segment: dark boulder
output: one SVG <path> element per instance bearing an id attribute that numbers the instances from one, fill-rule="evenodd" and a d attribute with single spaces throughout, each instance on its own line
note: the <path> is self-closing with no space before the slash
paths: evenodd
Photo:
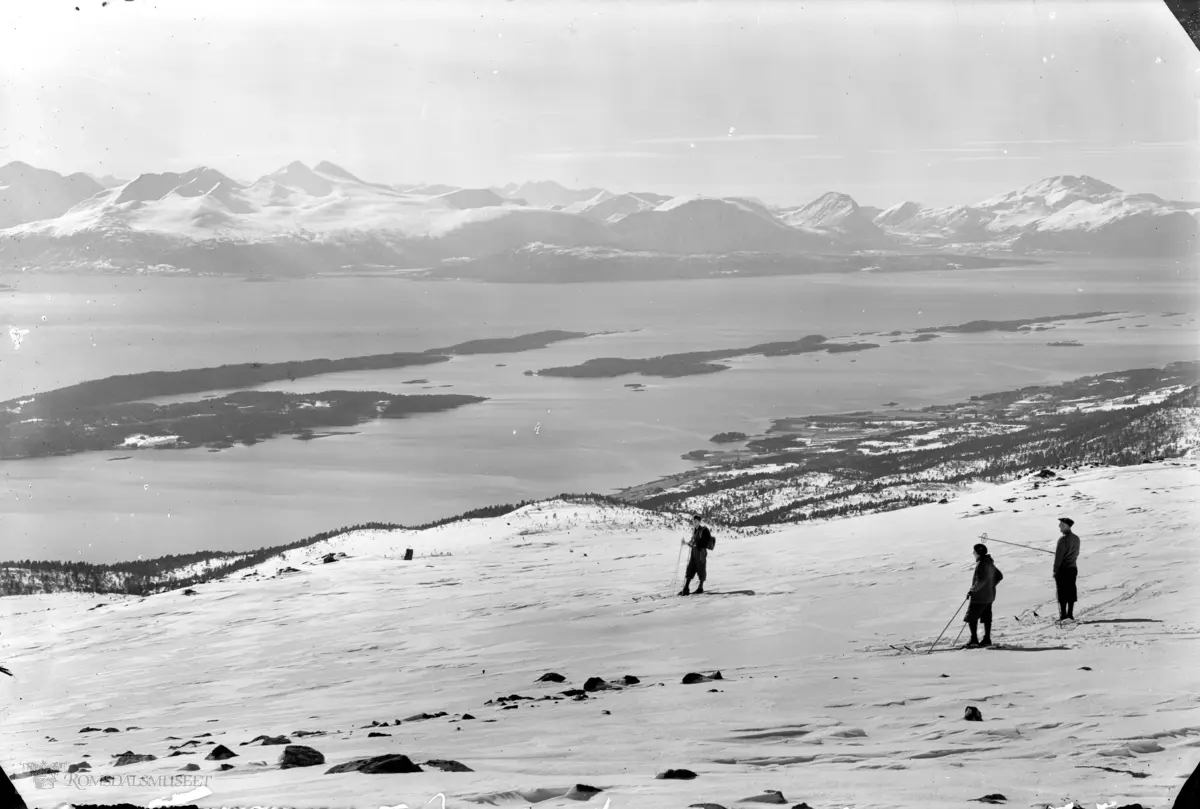
<path id="1" fill-rule="evenodd" d="M 113 766 L 125 766 L 133 764 L 156 760 L 155 755 L 145 754 L 136 754 L 128 751 L 114 757 L 116 760 Z"/>
<path id="2" fill-rule="evenodd" d="M 772 804 L 785 804 L 787 802 L 782 793 L 777 790 L 765 790 L 762 794 L 741 799 L 741 802 L 746 802 Z"/>
<path id="3" fill-rule="evenodd" d="M 655 775 L 655 779 L 678 780 L 690 780 L 696 778 L 697 774 L 690 770 L 679 768 L 681 769 L 668 769 Z"/>
<path id="4" fill-rule="evenodd" d="M 363 760 L 357 770 L 366 774 L 387 774 L 424 772 L 421 768 L 406 756 L 401 754 L 388 754 Z"/>
<path id="5" fill-rule="evenodd" d="M 325 763 L 324 756 L 318 751 L 310 747 L 301 745 L 288 745 L 281 754 L 279 763 L 281 769 L 300 767 L 317 766 Z"/>
<path id="6" fill-rule="evenodd" d="M 439 770 L 446 772 L 473 772 L 473 770 L 465 765 L 457 761 L 451 760 L 434 759 L 423 762 L 424 765 Z"/>
<path id="7" fill-rule="evenodd" d="M 205 760 L 225 760 L 234 757 L 238 755 L 224 745 L 217 745 L 205 758 Z"/>
<path id="8" fill-rule="evenodd" d="M 576 784 L 572 789 L 562 796 L 564 799 L 580 801 L 586 801 L 604 790 L 584 784 Z"/>
<path id="9" fill-rule="evenodd" d="M 630 675 L 626 675 L 622 678 L 622 682 L 626 685 L 633 685 L 637 684 L 641 682 L 639 678 L 635 676 Z"/>
<path id="10" fill-rule="evenodd" d="M 603 679 L 599 677 L 591 677 L 584 683 L 583 690 L 586 692 L 592 692 L 611 689 L 613 687 Z"/>
<path id="11" fill-rule="evenodd" d="M 547 672 L 537 679 L 536 682 L 550 682 L 559 683 L 564 682 L 566 678 L 562 675 L 555 672 Z"/>
<path id="12" fill-rule="evenodd" d="M 418 721 L 442 717 L 448 714 L 445 712 L 437 712 L 432 714 L 426 713 L 417 714 L 404 719 L 405 722 Z"/>
<path id="13" fill-rule="evenodd" d="M 418 773 L 424 771 L 406 756 L 401 754 L 389 754 L 366 759 L 360 759 L 330 768 L 325 774 L 343 773 L 355 771 L 368 774 Z"/>
<path id="14" fill-rule="evenodd" d="M 974 706 L 967 706 L 965 710 L 964 717 L 964 721 L 984 721 L 980 710 Z"/>

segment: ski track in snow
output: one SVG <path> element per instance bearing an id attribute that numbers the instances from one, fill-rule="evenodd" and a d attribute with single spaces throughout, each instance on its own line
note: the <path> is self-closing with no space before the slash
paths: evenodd
<path id="1" fill-rule="evenodd" d="M 0 759 L 11 776 L 31 766 L 92 763 L 90 787 L 15 781 L 32 806 L 128 801 L 143 805 L 191 788 L 129 784 L 128 777 L 174 776 L 185 763 L 198 764 L 212 794 L 195 800 L 199 806 L 425 806 L 439 792 L 450 807 L 511 806 L 679 807 L 706 801 L 728 806 L 772 788 L 815 807 L 949 809 L 998 791 L 1010 806 L 1169 804 L 1196 763 L 1200 737 L 1200 705 L 1194 672 L 1200 668 L 1200 589 L 1194 585 L 1200 535 L 1193 494 L 1200 479 L 1194 458 L 1119 468 L 1061 471 L 1061 481 L 1033 490 L 1034 478 L 972 489 L 972 510 L 949 504 L 773 529 L 756 537 L 720 530 L 709 563 L 711 596 L 669 596 L 684 521 L 606 506 L 548 501 L 511 514 L 418 532 L 371 530 L 336 537 L 214 582 L 143 599 L 68 593 L 0 599 L 0 660 L 17 676 L 0 678 Z M 962 615 L 950 624 L 934 654 L 925 654 L 967 592 L 978 534 L 1053 550 L 1058 516 L 1072 516 L 1082 540 L 1077 623 L 1057 624 L 1050 555 L 993 542 L 988 547 L 1004 575 L 995 608 L 994 649 L 952 650 Z M 331 765 L 387 753 L 461 761 L 474 773 L 324 774 Z M 325 754 L 322 766 L 279 770 L 280 747 L 241 746 L 260 734 L 284 734 Z M 628 673 L 642 682 L 581 700 L 540 700 L 599 676 L 615 682 Z M 206 759 L 209 740 L 236 751 L 228 772 Z M 156 760 L 115 768 L 112 756 L 125 751 L 156 755 Z M 605 790 L 586 802 L 564 796 L 578 782 Z M 682 686 L 683 674 L 720 670 L 724 679 Z M 379 729 L 364 726 L 440 711 L 448 715 Z M 694 781 L 654 779 L 667 768 L 690 768 Z M 191 738 L 202 743 L 174 758 L 170 746 Z M 513 693 L 535 698 L 506 705 L 484 703 Z M 566 676 L 562 684 L 534 682 L 548 670 Z M 968 705 L 980 708 L 984 722 L 963 720 Z M 79 733 L 84 726 L 120 728 L 121 733 Z M 95 783 L 103 774 L 125 779 L 120 786 Z M 334 564 L 320 563 L 330 551 L 347 554 Z M 985 523 L 971 516 L 995 507 Z M 300 739 L 298 729 L 328 734 Z"/>

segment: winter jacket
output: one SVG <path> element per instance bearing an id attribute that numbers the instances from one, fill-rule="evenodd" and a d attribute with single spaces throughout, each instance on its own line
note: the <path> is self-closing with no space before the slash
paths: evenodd
<path id="1" fill-rule="evenodd" d="M 1080 538 L 1071 531 L 1061 536 L 1058 541 L 1056 551 L 1053 572 L 1056 576 L 1062 568 L 1077 567 L 1077 561 L 1080 550 Z"/>
<path id="2" fill-rule="evenodd" d="M 970 590 L 970 601 L 974 604 L 991 604 L 995 601 L 996 593 L 996 585 L 1003 579 L 1003 575 L 995 565 L 991 555 L 983 555 L 976 566 Z"/>
<path id="3" fill-rule="evenodd" d="M 705 558 L 708 552 L 707 541 L 709 537 L 709 529 L 704 526 L 699 526 L 694 528 L 691 538 L 691 556 L 699 558 Z"/>

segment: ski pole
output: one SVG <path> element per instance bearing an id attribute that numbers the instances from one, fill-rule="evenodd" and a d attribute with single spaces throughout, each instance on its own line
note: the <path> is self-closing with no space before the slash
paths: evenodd
<path id="1" fill-rule="evenodd" d="M 997 539 L 989 538 L 986 533 L 979 538 L 987 542 L 998 542 L 1000 543 L 1047 553 L 1053 554 L 1056 552 L 1042 548 L 1038 548 L 1031 546 L 1006 541 Z"/>
<path id="2" fill-rule="evenodd" d="M 966 627 L 965 621 L 960 627 L 960 631 L 956 637 L 953 646 L 957 647 L 962 634 Z"/>
<path id="3" fill-rule="evenodd" d="M 931 646 L 927 654 L 932 652 L 934 648 L 950 625 L 956 617 L 966 603 L 970 596 L 968 595 L 956 610 L 955 614 L 950 620 L 942 631 L 942 632 Z M 961 629 L 960 632 L 961 635 Z"/>
<path id="4" fill-rule="evenodd" d="M 683 543 L 681 543 L 679 547 L 679 551 L 677 555 L 677 559 L 674 571 L 674 574 L 670 590 L 673 594 L 675 590 L 675 586 L 677 583 L 679 571 L 679 564 L 681 559 Z"/>

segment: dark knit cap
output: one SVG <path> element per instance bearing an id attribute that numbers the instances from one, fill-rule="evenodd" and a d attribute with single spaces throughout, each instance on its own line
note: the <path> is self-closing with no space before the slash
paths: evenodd
<path id="1" fill-rule="evenodd" d="M 1071 518 L 1067 517 L 1060 518 L 1060 522 L 1065 523 L 1069 528 L 1073 526 L 1074 522 Z"/>
<path id="2" fill-rule="evenodd" d="M 980 543 L 974 545 L 974 551 L 981 556 L 986 556 L 988 552 L 986 545 Z"/>

